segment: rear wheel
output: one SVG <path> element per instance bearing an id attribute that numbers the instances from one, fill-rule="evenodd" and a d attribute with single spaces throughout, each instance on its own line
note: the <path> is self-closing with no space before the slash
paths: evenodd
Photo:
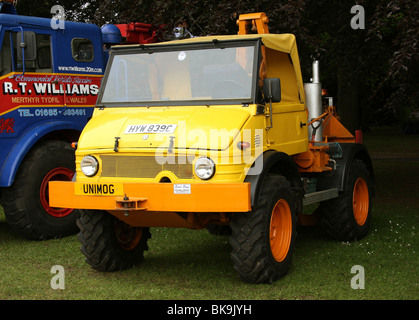
<path id="1" fill-rule="evenodd" d="M 130 268 L 139 263 L 143 260 L 143 252 L 148 249 L 147 242 L 151 236 L 148 228 L 132 227 L 106 212 L 93 210 L 83 210 L 80 218 L 77 222 L 80 229 L 78 238 L 82 245 L 81 252 L 85 255 L 87 263 L 97 270 L 111 272 Z"/>
<path id="2" fill-rule="evenodd" d="M 63 141 L 58 141 L 53 140 L 44 142 L 33 148 L 22 163 L 17 173 L 12 186 L 3 189 L 1 202 L 4 209 L 6 218 L 11 227 L 28 239 L 45 239 L 69 235 L 77 232 L 76 220 L 79 216 L 79 210 L 55 208 L 49 206 L 48 183 L 55 180 L 67 181 L 71 181 L 75 171 L 75 158 L 74 151 L 69 144 Z"/>
<path id="3" fill-rule="evenodd" d="M 364 163 L 360 160 L 356 159 L 352 163 L 350 169 L 346 188 L 337 198 L 321 203 L 320 209 L 323 215 L 323 223 L 327 232 L 335 238 L 341 241 L 348 241 L 360 239 L 368 233 L 370 224 L 372 207 L 371 186 L 372 182 L 371 175 Z"/>
<path id="4" fill-rule="evenodd" d="M 234 267 L 241 278 L 247 282 L 254 283 L 272 283 L 287 272 L 291 263 L 296 233 L 296 216 L 295 212 L 296 204 L 293 192 L 290 184 L 283 176 L 273 175 L 269 175 L 265 180 L 256 209 L 250 213 L 237 214 L 231 222 L 232 234 L 230 241 L 232 247 L 232 251 L 231 255 L 234 263 Z"/>

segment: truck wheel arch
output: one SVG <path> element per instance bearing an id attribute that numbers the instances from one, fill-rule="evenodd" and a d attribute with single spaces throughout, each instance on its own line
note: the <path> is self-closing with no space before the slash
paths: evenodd
<path id="1" fill-rule="evenodd" d="M 54 122 L 46 125 L 44 124 L 40 124 L 25 133 L 14 146 L 10 152 L 0 172 L 0 186 L 4 187 L 8 187 L 12 185 L 17 171 L 27 154 L 36 144 L 52 135 L 56 138 L 57 135 L 63 137 L 64 132 L 71 133 L 65 136 L 74 137 L 80 134 L 83 128 L 81 125 L 79 126 L 69 122 Z"/>
<path id="2" fill-rule="evenodd" d="M 270 172 L 284 176 L 291 184 L 292 188 L 296 194 L 297 209 L 302 208 L 303 188 L 300 174 L 297 166 L 291 157 L 285 153 L 272 150 L 268 150 L 259 156 L 255 163 L 260 163 L 263 165 L 259 174 L 252 174 L 252 167 L 251 169 L 246 177 L 244 182 L 249 182 L 251 185 L 251 201 L 252 209 L 257 204 L 262 186 L 265 179 Z"/>
<path id="3" fill-rule="evenodd" d="M 341 158 L 335 159 L 336 163 L 336 169 L 331 175 L 327 175 L 319 176 L 318 179 L 317 186 L 318 190 L 324 190 L 330 188 L 338 188 L 339 191 L 344 191 L 348 180 L 349 173 L 349 169 L 352 163 L 356 158 L 364 162 L 371 175 L 372 184 L 371 186 L 372 196 L 376 195 L 375 194 L 375 180 L 372 162 L 371 158 L 365 146 L 361 144 L 353 143 L 340 143 L 343 151 L 343 155 Z"/>

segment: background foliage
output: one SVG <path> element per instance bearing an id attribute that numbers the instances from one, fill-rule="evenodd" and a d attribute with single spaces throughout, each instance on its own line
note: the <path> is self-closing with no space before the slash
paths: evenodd
<path id="1" fill-rule="evenodd" d="M 117 0 L 88 1 L 84 0 L 20 0 L 18 6 L 18 14 L 51 17 L 50 8 L 55 4 L 60 4 L 65 8 L 67 20 L 90 22 L 101 26 L 107 23 L 116 23 L 141 22 L 167 26 L 165 39 L 169 38 L 177 20 L 184 18 L 188 20 L 191 33 L 197 36 L 203 36 L 211 34 L 233 34 L 237 32 L 236 20 L 239 14 L 264 11 L 270 19 L 269 25 L 271 33 L 294 33 L 297 38 L 305 81 L 309 81 L 311 73 L 311 63 L 314 58 L 321 60 L 321 79 L 323 84 L 337 100 L 338 111 L 345 125 L 352 130 L 360 128 L 366 128 L 368 124 L 378 124 L 396 122 L 405 123 L 412 114 L 418 111 L 418 76 L 419 2 L 414 0 L 274 0 L 135 0 L 131 1 Z M 358 3 L 365 8 L 365 29 L 351 29 L 350 22 L 354 16 L 350 9 Z"/>

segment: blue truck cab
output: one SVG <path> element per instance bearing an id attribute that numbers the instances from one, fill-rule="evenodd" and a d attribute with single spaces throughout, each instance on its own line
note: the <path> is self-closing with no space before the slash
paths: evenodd
<path id="1" fill-rule="evenodd" d="M 8 223 L 25 237 L 31 239 L 43 239 L 68 235 L 77 231 L 75 221 L 80 213 L 76 210 L 54 208 L 49 206 L 48 195 L 48 182 L 52 180 L 71 180 L 75 170 L 74 150 L 70 144 L 78 139 L 79 135 L 93 112 L 102 76 L 106 66 L 106 52 L 101 28 L 92 24 L 64 21 L 58 29 L 53 19 L 17 15 L 13 1 L 0 1 L 0 199 L 0 203 L 3 208 Z"/>

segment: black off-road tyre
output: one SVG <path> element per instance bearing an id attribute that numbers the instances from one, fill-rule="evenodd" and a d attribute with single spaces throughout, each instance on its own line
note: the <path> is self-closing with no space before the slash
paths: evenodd
<path id="1" fill-rule="evenodd" d="M 40 240 L 59 237 L 76 234 L 78 230 L 76 221 L 80 214 L 79 210 L 55 208 L 49 207 L 48 192 L 48 182 L 54 180 L 70 181 L 75 171 L 75 153 L 70 144 L 63 141 L 53 140 L 42 142 L 31 150 L 23 161 L 16 175 L 12 186 L 2 189 L 1 199 L 1 203 L 4 209 L 7 222 L 11 227 L 27 239 Z"/>
<path id="2" fill-rule="evenodd" d="M 332 199 L 321 203 L 319 209 L 323 216 L 322 223 L 329 234 L 336 239 L 342 241 L 349 241 L 361 239 L 368 233 L 370 226 L 372 206 L 372 194 L 371 190 L 372 182 L 372 178 L 370 173 L 365 164 L 361 160 L 355 159 L 352 163 L 350 169 L 347 184 L 345 190 L 341 192 L 338 198 Z"/>
<path id="3" fill-rule="evenodd" d="M 140 263 L 144 257 L 144 251 L 148 250 L 147 242 L 151 235 L 148 228 L 143 228 L 131 227 L 105 211 L 91 210 L 83 210 L 80 219 L 76 222 L 80 229 L 78 238 L 82 245 L 81 250 L 85 257 L 88 264 L 98 271 L 110 272 L 128 269 Z"/>
<path id="4" fill-rule="evenodd" d="M 234 263 L 234 267 L 242 280 L 251 283 L 272 283 L 287 273 L 291 264 L 292 256 L 294 248 L 296 233 L 296 204 L 295 197 L 290 184 L 283 176 L 275 175 L 268 175 L 264 181 L 258 203 L 256 207 L 252 212 L 236 214 L 234 218 L 230 223 L 232 230 L 232 234 L 230 241 L 232 248 L 231 256 Z"/>

